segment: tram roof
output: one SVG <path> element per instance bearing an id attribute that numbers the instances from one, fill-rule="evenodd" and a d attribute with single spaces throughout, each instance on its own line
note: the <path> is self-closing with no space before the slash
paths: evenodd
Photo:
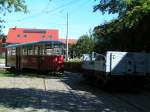
<path id="1" fill-rule="evenodd" d="M 59 40 L 55 41 L 57 40 L 51 40 L 47 41 L 43 41 L 31 42 L 27 42 L 19 44 L 15 44 L 7 45 L 6 48 L 17 47 L 27 46 L 35 44 L 63 44 L 63 42 L 61 41 L 57 41 Z"/>

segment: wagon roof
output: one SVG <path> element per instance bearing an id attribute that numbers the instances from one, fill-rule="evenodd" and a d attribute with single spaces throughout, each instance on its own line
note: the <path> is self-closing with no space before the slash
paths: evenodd
<path id="1" fill-rule="evenodd" d="M 64 42 L 60 41 L 55 40 L 57 41 L 53 40 L 49 40 L 47 41 L 41 41 L 31 42 L 27 42 L 19 44 L 15 44 L 7 45 L 6 48 L 16 47 L 20 47 L 25 46 L 36 44 L 64 44 L 62 43 Z"/>

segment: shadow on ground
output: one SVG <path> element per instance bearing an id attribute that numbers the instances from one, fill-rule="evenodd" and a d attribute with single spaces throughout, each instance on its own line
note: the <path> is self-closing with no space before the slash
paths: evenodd
<path id="1" fill-rule="evenodd" d="M 127 83 L 126 82 L 122 82 L 122 85 L 120 82 L 117 86 L 116 84 L 112 86 L 112 85 L 106 88 L 99 88 L 99 85 L 95 85 L 88 82 L 83 78 L 81 74 L 71 73 L 66 73 L 62 81 L 68 85 L 72 90 L 81 91 L 81 92 L 83 91 L 86 93 L 87 91 L 87 94 L 90 93 L 93 95 L 95 95 L 97 100 L 99 100 L 98 99 L 104 103 L 104 105 L 107 105 L 107 108 L 116 112 L 120 111 L 124 111 L 129 112 L 129 111 L 133 112 L 140 111 L 149 111 L 150 109 L 149 105 L 150 101 L 149 100 L 150 96 L 149 92 L 150 92 L 148 88 L 144 88 L 143 86 L 139 86 L 135 85 L 134 84 L 130 86 L 130 84 L 126 85 L 123 85 Z M 83 94 L 84 95 L 86 96 L 86 94 Z M 108 111 L 103 111 L 106 112 Z"/>
<path id="2" fill-rule="evenodd" d="M 100 87 L 102 86 L 98 83 L 94 83 L 93 80 L 89 80 L 87 81 L 83 76 L 82 78 L 82 74 L 76 73 L 66 72 L 66 73 L 63 78 L 62 81 L 68 85 L 74 90 L 81 90 L 85 91 L 94 92 L 96 91 L 96 94 L 98 90 L 106 92 L 123 93 L 127 93 L 136 94 L 134 93 L 138 94 L 139 92 L 139 94 L 143 92 L 144 91 L 150 91 L 150 81 L 146 83 L 144 82 L 140 82 L 136 81 L 136 82 L 131 81 L 129 82 L 126 80 L 114 80 L 104 87 Z M 141 84 L 141 83 L 145 83 L 146 84 Z"/>
<path id="3" fill-rule="evenodd" d="M 111 111 L 111 110 L 108 105 L 99 100 L 95 99 L 97 98 L 92 98 L 84 96 L 75 96 L 71 93 L 67 92 L 53 91 L 45 91 L 34 89 L 29 89 L 12 88 L 8 89 L 0 89 L 0 105 L 3 105 L 4 107 L 11 108 L 15 108 L 13 109 L 20 108 L 25 108 L 42 109 L 46 109 L 56 111 L 66 111 L 75 112 L 79 111 L 100 112 L 100 111 L 107 112 L 103 110 L 107 110 Z M 117 107 L 116 109 L 118 109 Z"/>
<path id="4" fill-rule="evenodd" d="M 123 102 L 109 94 L 98 89 L 88 85 L 81 76 L 82 75 L 75 74 L 65 73 L 64 77 L 62 78 L 60 82 L 64 83 L 71 88 L 69 91 L 64 91 L 58 90 L 60 91 L 51 90 L 43 91 L 45 90 L 26 88 L 27 89 L 15 88 L 7 88 L 9 89 L 4 88 L 0 88 L 0 105 L 9 108 L 17 109 L 32 108 L 37 110 L 38 109 L 47 109 L 50 111 L 55 111 L 84 112 L 133 112 L 139 112 L 137 109 Z"/>
<path id="5" fill-rule="evenodd" d="M 19 111 L 24 111 L 25 108 L 33 108 L 33 110 L 44 109 L 46 109 L 50 111 L 54 111 L 81 112 L 126 112 L 124 111 L 132 112 L 137 110 L 127 105 L 123 102 L 121 102 L 110 95 L 103 92 L 98 92 L 96 91 L 98 90 L 89 88 L 89 86 L 84 83 L 82 83 L 82 79 L 80 76 L 74 75 L 65 75 L 63 79 L 61 81 L 72 88 L 73 89 L 68 91 L 64 90 L 65 91 L 59 90 L 49 90 L 45 91 L 40 89 L 34 89 L 28 88 L 24 89 L 18 88 L 11 88 L 5 89 L 7 88 L 1 88 L 0 91 L 0 106 L 7 107 L 5 108 L 20 109 L 24 109 Z"/>

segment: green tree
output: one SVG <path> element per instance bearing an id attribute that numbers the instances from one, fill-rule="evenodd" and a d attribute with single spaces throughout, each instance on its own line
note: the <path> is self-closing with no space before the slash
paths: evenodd
<path id="1" fill-rule="evenodd" d="M 94 37 L 96 41 L 96 47 L 95 47 L 97 51 L 100 50 L 100 51 L 115 50 L 132 51 L 141 50 L 142 47 L 144 50 L 145 43 L 150 41 L 150 39 L 144 36 L 147 31 L 147 30 L 149 27 L 149 23 L 146 18 L 149 18 L 150 10 L 150 0 L 100 0 L 99 4 L 94 7 L 94 11 L 96 11 L 98 10 L 104 13 L 108 13 L 107 12 L 112 14 L 116 13 L 118 14 L 118 18 L 109 22 L 105 23 L 102 25 L 96 26 L 94 29 Z M 139 32 L 139 29 L 142 29 L 142 32 Z M 144 39 L 141 38 L 143 37 Z"/>
<path id="2" fill-rule="evenodd" d="M 119 25 L 123 28 L 126 27 L 130 28 L 134 26 L 139 23 L 139 22 L 143 17 L 144 16 L 148 13 L 150 12 L 150 0 L 98 0 L 101 2 L 95 6 L 94 7 L 94 11 L 100 10 L 101 12 L 105 13 L 107 12 L 112 14 L 117 13 L 118 15 L 118 20 L 117 25 Z"/>
<path id="3" fill-rule="evenodd" d="M 77 53 L 76 44 L 72 44 L 74 45 L 69 45 L 69 52 L 70 58 L 74 58 L 77 57 Z"/>
<path id="4" fill-rule="evenodd" d="M 18 12 L 27 12 L 27 7 L 24 0 L 0 0 L 0 13 L 4 16 L 7 14 L 5 13 Z M 0 33 L 3 33 L 1 31 L 4 26 L 3 25 L 4 21 L 5 22 L 2 18 L 2 15 L 0 18 Z"/>
<path id="5" fill-rule="evenodd" d="M 19 11 L 24 11 L 24 13 L 27 9 L 27 5 L 26 7 L 25 2 L 24 0 L 0 0 L 0 9 L 1 13 L 6 14 L 4 13 L 9 12 L 16 11 L 14 12 Z"/>
<path id="6" fill-rule="evenodd" d="M 76 52 L 77 56 L 81 57 L 83 55 L 81 54 L 91 53 L 94 49 L 94 40 L 92 36 L 90 35 L 91 36 L 86 35 L 82 35 L 84 36 L 81 36 L 78 40 L 75 48 L 77 53 Z"/>

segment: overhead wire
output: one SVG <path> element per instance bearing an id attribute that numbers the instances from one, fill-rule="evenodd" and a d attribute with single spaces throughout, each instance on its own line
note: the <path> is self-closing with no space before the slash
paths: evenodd
<path id="1" fill-rule="evenodd" d="M 21 19 L 16 20 L 19 22 L 23 20 L 27 19 L 31 17 L 35 17 L 39 15 L 40 14 L 45 11 L 45 10 L 48 6 L 49 5 L 51 0 L 48 0 L 48 2 L 44 8 L 42 9 L 43 10 L 35 14 L 25 17 Z"/>
<path id="2" fill-rule="evenodd" d="M 59 11 L 57 10 L 61 10 L 67 6 L 72 4 L 77 1 L 73 0 L 69 1 L 71 2 L 66 3 L 55 8 L 51 10 L 46 11 L 45 9 L 38 13 L 31 15 L 27 17 L 21 18 L 23 19 L 19 19 L 16 21 L 21 21 L 26 19 L 30 19 L 35 17 L 40 16 L 43 14 L 45 14 L 52 13 L 53 11 L 53 13 Z M 47 5 L 46 7 L 48 7 Z"/>
<path id="3" fill-rule="evenodd" d="M 84 1 L 76 7 L 78 8 L 77 11 L 75 7 L 73 10 L 69 10 L 74 13 L 73 14 L 77 13 L 75 12 L 80 12 L 80 8 L 81 9 L 86 6 L 89 5 L 90 2 L 94 0 L 88 0 L 90 1 L 84 0 L 86 1 L 82 0 Z"/>
<path id="4" fill-rule="evenodd" d="M 79 1 L 72 0 L 57 7 L 51 10 L 47 10 L 47 9 L 50 4 L 50 1 L 52 0 L 49 0 L 45 7 L 43 8 L 41 12 L 31 15 L 27 17 L 21 18 L 23 19 L 19 19 L 16 21 L 20 22 L 24 20 L 30 19 L 36 17 L 40 16 L 44 14 L 48 14 L 51 13 L 51 16 L 53 14 L 57 15 L 55 14 L 59 14 L 55 12 L 59 12 L 57 11 L 62 12 L 67 8 L 70 7 L 72 8 L 75 4 L 80 3 L 78 6 L 78 8 L 81 8 L 76 10 L 76 8 L 75 8 L 72 10 L 70 11 L 74 13 L 70 13 L 73 14 L 77 12 L 86 5 L 90 3 L 92 1 L 90 0 L 88 2 L 85 0 L 77 0 Z M 63 26 L 61 25 L 65 26 L 67 24 L 65 23 L 51 22 L 47 22 L 54 25 L 60 25 Z M 72 26 L 71 27 L 72 29 Z"/>

